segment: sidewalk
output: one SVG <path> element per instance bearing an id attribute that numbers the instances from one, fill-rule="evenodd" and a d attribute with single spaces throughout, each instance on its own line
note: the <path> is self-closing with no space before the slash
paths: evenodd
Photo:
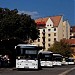
<path id="1" fill-rule="evenodd" d="M 3 71 L 9 71 L 16 70 L 16 68 L 14 67 L 12 68 L 0 68 L 0 72 Z"/>

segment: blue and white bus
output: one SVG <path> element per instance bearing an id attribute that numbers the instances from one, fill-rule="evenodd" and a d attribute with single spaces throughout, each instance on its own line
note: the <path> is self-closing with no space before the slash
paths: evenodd
<path id="1" fill-rule="evenodd" d="M 53 56 L 53 52 L 49 51 L 40 51 L 39 54 L 41 67 L 53 67 L 53 60 L 52 62 Z"/>
<path id="2" fill-rule="evenodd" d="M 62 64 L 63 56 L 60 54 L 53 53 L 53 66 L 61 66 Z"/>
<path id="3" fill-rule="evenodd" d="M 26 44 L 19 44 L 15 47 L 16 49 L 16 68 L 19 69 L 24 69 L 22 68 L 29 69 L 40 69 L 41 68 L 40 61 L 38 55 L 38 51 L 42 49 L 43 48 L 36 45 Z"/>

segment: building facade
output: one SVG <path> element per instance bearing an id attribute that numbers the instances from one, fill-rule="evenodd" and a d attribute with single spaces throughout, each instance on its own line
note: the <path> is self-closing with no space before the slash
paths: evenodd
<path id="1" fill-rule="evenodd" d="M 68 21 L 64 21 L 63 24 L 63 38 L 70 39 L 70 25 Z"/>
<path id="2" fill-rule="evenodd" d="M 71 50 L 72 48 L 71 54 L 72 52 L 72 56 L 75 60 L 75 39 L 68 39 L 64 41 L 67 42 L 70 46 Z"/>
<path id="3" fill-rule="evenodd" d="M 70 31 L 70 39 L 75 39 L 75 26 L 71 26 Z"/>
<path id="4" fill-rule="evenodd" d="M 55 41 L 59 41 L 64 38 L 68 39 L 70 36 L 69 37 L 70 33 L 69 30 L 70 32 L 69 27 L 70 27 L 68 22 L 67 24 L 65 20 L 65 22 L 63 22 L 63 16 L 50 16 L 52 17 L 40 18 L 35 20 L 36 23 L 39 30 L 39 34 L 40 32 L 39 37 L 39 38 L 33 42 L 34 44 L 39 45 L 44 47 L 44 50 L 48 50 L 48 48 L 50 48 Z M 66 33 L 66 31 L 67 31 L 67 32 Z"/>

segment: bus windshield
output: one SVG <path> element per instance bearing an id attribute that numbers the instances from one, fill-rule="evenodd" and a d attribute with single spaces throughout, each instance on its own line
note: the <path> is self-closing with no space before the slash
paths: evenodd
<path id="1" fill-rule="evenodd" d="M 70 59 L 68 58 L 67 57 L 66 62 L 74 62 L 74 59 Z"/>
<path id="2" fill-rule="evenodd" d="M 60 56 L 53 56 L 53 60 L 56 61 L 62 61 L 62 57 Z"/>
<path id="3" fill-rule="evenodd" d="M 41 61 L 51 61 L 52 59 L 52 54 L 41 54 L 40 52 L 40 57 Z"/>
<path id="4" fill-rule="evenodd" d="M 33 49 L 31 48 L 32 49 L 28 48 L 21 48 L 17 47 L 17 52 L 16 52 L 18 57 L 19 55 L 21 58 L 22 59 L 33 59 L 31 60 L 36 59 L 37 59 L 38 50 L 34 48 Z"/>

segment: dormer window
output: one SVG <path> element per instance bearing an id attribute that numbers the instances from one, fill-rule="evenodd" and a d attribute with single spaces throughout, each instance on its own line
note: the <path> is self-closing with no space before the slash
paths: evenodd
<path id="1" fill-rule="evenodd" d="M 50 25 L 51 27 L 51 24 Z"/>
<path id="2" fill-rule="evenodd" d="M 47 26 L 49 26 L 48 24 Z"/>

